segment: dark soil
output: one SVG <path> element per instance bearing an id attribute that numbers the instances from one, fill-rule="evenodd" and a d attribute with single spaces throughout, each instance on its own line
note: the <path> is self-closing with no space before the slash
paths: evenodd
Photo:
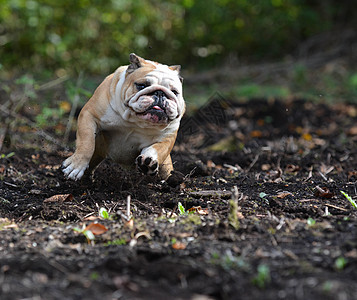
<path id="1" fill-rule="evenodd" d="M 298 100 L 282 102 L 278 101 L 255 100 L 244 103 L 231 103 L 217 95 L 211 102 L 191 116 L 184 119 L 173 154 L 176 171 L 167 183 L 122 169 L 110 160 L 102 163 L 96 171 L 91 182 L 75 182 L 64 179 L 59 165 L 71 153 L 61 150 L 49 152 L 4 145 L 0 162 L 0 299 L 357 299 L 357 211 L 340 191 L 356 199 L 357 157 L 357 106 L 345 104 L 331 106 Z M 94 241 L 88 243 L 85 235 L 74 230 L 95 222 L 109 229 L 105 233 L 96 235 Z M 127 198 L 130 194 L 133 223 L 125 221 Z M 109 211 L 110 219 L 97 218 L 102 207 Z M 187 214 L 180 215 L 179 202 L 184 206 Z M 50 196 L 71 194 L 68 199 Z M 18 131 L 9 135 L 20 135 Z"/>

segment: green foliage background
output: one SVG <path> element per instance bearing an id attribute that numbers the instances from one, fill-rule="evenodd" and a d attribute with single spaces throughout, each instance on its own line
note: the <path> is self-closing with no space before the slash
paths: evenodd
<path id="1" fill-rule="evenodd" d="M 48 69 L 59 72 L 76 73 L 80 70 L 93 74 L 111 72 L 116 66 L 126 63 L 130 52 L 135 52 L 141 56 L 172 64 L 180 64 L 194 68 L 211 67 L 222 61 L 228 62 L 231 57 L 247 57 L 252 60 L 279 58 L 283 55 L 293 52 L 297 44 L 308 37 L 332 28 L 337 20 L 353 20 L 353 3 L 346 6 L 343 1 L 331 0 L 322 1 L 296 0 L 182 0 L 176 1 L 140 0 L 136 1 L 124 0 L 37 0 L 0 0 L 0 66 L 2 71 L 15 70 L 22 71 Z"/>

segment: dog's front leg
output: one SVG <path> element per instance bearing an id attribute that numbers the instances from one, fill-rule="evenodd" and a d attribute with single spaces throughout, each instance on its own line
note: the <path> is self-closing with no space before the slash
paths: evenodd
<path id="1" fill-rule="evenodd" d="M 141 152 L 141 154 L 137 157 L 136 162 L 138 169 L 146 175 L 156 175 L 158 174 L 161 179 L 167 179 L 173 169 L 170 153 L 173 147 L 175 140 L 176 134 L 167 138 L 162 141 L 145 148 Z"/>
<path id="2" fill-rule="evenodd" d="M 76 148 L 75 153 L 64 161 L 62 165 L 64 174 L 69 178 L 75 180 L 80 179 L 83 175 L 85 171 L 89 166 L 90 161 L 93 155 L 95 148 L 95 141 L 97 128 L 97 124 L 93 115 L 89 111 L 84 109 L 80 114 L 78 120 L 78 124 L 76 144 Z"/>

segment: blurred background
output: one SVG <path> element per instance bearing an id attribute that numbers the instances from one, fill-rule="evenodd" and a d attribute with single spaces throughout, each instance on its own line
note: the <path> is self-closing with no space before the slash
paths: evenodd
<path id="1" fill-rule="evenodd" d="M 173 1 L 143 0 L 139 1 L 121 0 L 41 0 L 0 0 L 0 100 L 2 116 L 22 112 L 24 102 L 30 105 L 32 113 L 29 117 L 37 126 L 54 125 L 59 126 L 61 117 L 84 103 L 103 78 L 121 65 L 128 63 L 128 56 L 132 51 L 143 57 L 164 63 L 182 65 L 182 74 L 185 79 L 185 97 L 190 111 L 198 108 L 217 92 L 226 97 L 243 100 L 260 97 L 287 99 L 298 97 L 329 102 L 343 101 L 356 102 L 357 90 L 357 6 L 354 1 L 328 0 L 323 1 L 313 0 L 187 0 Z"/>

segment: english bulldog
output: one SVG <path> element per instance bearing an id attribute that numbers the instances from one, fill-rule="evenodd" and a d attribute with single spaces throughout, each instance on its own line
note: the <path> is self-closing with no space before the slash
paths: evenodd
<path id="1" fill-rule="evenodd" d="M 170 153 L 174 144 L 181 119 L 185 110 L 185 104 L 182 92 L 182 79 L 179 74 L 180 66 L 169 66 L 144 59 L 132 53 L 130 57 L 130 65 L 120 67 L 112 74 L 106 77 L 85 105 L 79 114 L 76 141 L 76 149 L 73 155 L 66 159 L 62 164 L 65 177 L 75 180 L 81 179 L 86 170 L 93 171 L 104 158 L 108 157 L 126 168 L 137 167 L 141 172 L 147 175 L 158 175 L 162 179 L 167 179 L 173 169 Z"/>

